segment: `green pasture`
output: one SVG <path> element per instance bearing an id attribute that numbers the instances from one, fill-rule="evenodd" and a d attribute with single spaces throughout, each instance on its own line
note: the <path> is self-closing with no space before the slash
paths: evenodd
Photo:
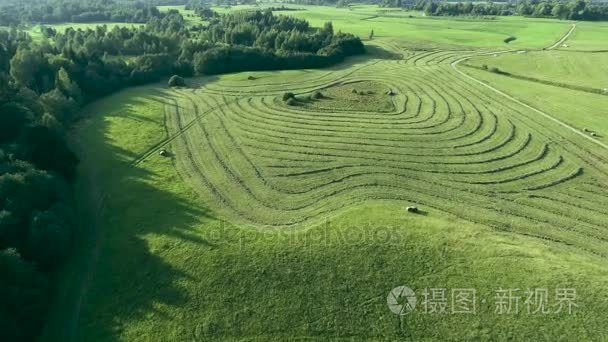
<path id="1" fill-rule="evenodd" d="M 493 229 L 466 221 L 425 206 L 425 215 L 406 214 L 404 207 L 408 202 L 378 200 L 351 206 L 293 230 L 258 229 L 225 221 L 210 209 L 211 202 L 193 191 L 193 184 L 183 182 L 173 160 L 154 155 L 134 168 L 131 161 L 165 137 L 165 107 L 174 94 L 158 86 L 148 86 L 124 91 L 99 102 L 89 108 L 90 117 L 79 125 L 76 138 L 89 166 L 97 169 L 96 187 L 104 189 L 104 205 L 94 218 L 101 229 L 101 251 L 81 314 L 75 337 L 80 340 L 282 340 L 296 338 L 316 340 L 339 339 L 516 339 L 591 338 L 605 332 L 606 320 L 602 298 L 603 285 L 608 278 L 603 258 L 583 253 L 574 248 L 528 237 L 498 232 Z M 550 291 L 548 310 L 556 310 L 555 288 L 573 288 L 578 292 L 573 314 L 530 313 L 522 298 L 518 312 L 496 314 L 496 290 L 519 288 L 517 295 L 524 297 L 525 289 L 545 288 Z M 476 289 L 476 314 L 425 313 L 422 294 L 426 288 L 446 288 L 449 301 L 452 288 Z M 404 284 L 415 290 L 420 301 L 417 311 L 404 316 L 394 315 L 386 305 L 388 291 Z M 85 196 L 91 184 L 81 188 Z"/>
<path id="2" fill-rule="evenodd" d="M 515 17 L 497 17 L 490 19 L 456 17 L 457 18 L 435 17 L 425 17 L 419 12 L 412 12 L 386 9 L 375 5 L 359 5 L 346 8 L 339 8 L 322 6 L 286 5 L 304 10 L 300 11 L 286 11 L 277 13 L 306 19 L 314 26 L 322 26 L 325 22 L 332 21 L 335 29 L 356 34 L 363 38 L 367 38 L 372 29 L 378 38 L 385 38 L 402 39 L 411 42 L 423 42 L 437 44 L 445 44 L 466 47 L 504 48 L 541 48 L 549 45 L 559 39 L 570 27 L 568 22 L 556 20 Z M 227 8 L 213 8 L 219 12 L 225 12 L 277 6 L 281 4 L 271 4 L 258 6 L 244 5 Z M 508 36 L 515 36 L 516 40 L 508 44 L 503 42 Z"/>
<path id="3" fill-rule="evenodd" d="M 493 66 L 539 79 L 599 87 L 606 72 L 601 54 L 541 50 L 559 39 L 570 29 L 570 22 L 521 18 L 471 19 L 428 18 L 367 5 L 347 9 L 293 5 L 306 10 L 285 12 L 311 21 L 316 27 L 331 19 L 336 29 L 367 36 L 372 28 L 376 37 L 367 43 L 370 53 L 325 69 L 247 72 L 187 79 L 187 87 L 170 89 L 163 83 L 127 89 L 89 105 L 71 138 L 81 160 L 77 189 L 83 225 L 79 238 L 87 242 L 61 279 L 81 290 L 64 293 L 57 301 L 44 340 L 107 341 L 356 340 L 601 340 L 608 336 L 606 309 L 608 202 L 608 161 L 605 147 L 593 141 L 606 142 L 608 97 L 501 75 L 458 64 L 456 68 L 564 122 L 563 126 L 456 72 L 455 62 L 490 49 L 539 50 L 518 54 L 476 57 L 465 63 Z M 415 312 L 395 316 L 386 304 L 389 291 L 398 286 L 411 287 L 419 300 Z M 475 313 L 453 313 L 452 289 L 475 290 Z M 446 289 L 446 313 L 424 313 L 424 289 Z M 497 309 L 497 290 L 514 289 L 518 308 L 505 313 Z M 576 289 L 576 307 L 558 312 L 557 289 Z M 547 289 L 547 310 L 534 313 L 527 289 Z M 570 40 L 601 42 L 581 25 Z M 289 104 L 283 98 L 289 91 L 299 100 Z M 501 41 L 512 34 L 518 39 L 508 45 Z M 408 205 L 420 209 L 417 214 L 407 212 Z M 252 8 L 238 5 L 224 11 Z"/>
<path id="4" fill-rule="evenodd" d="M 577 28 L 565 43 L 567 47 L 562 46 L 558 48 L 567 51 L 597 51 L 608 52 L 608 33 L 608 23 L 602 22 L 578 22 Z"/>
<path id="5" fill-rule="evenodd" d="M 530 51 L 523 53 L 515 53 L 496 55 L 488 55 L 471 59 L 467 63 L 480 67 L 484 65 L 491 67 L 496 67 L 503 71 L 510 73 L 552 82 L 598 89 L 608 88 L 608 53 L 591 53 L 556 50 L 548 51 Z"/>
<path id="6" fill-rule="evenodd" d="M 514 79 L 506 76 L 498 75 L 489 72 L 466 68 L 462 69 L 469 74 L 497 88 L 534 107 L 550 113 L 557 118 L 582 131 L 586 129 L 598 133 L 596 139 L 606 142 L 608 135 L 608 114 L 605 109 L 608 108 L 608 96 L 604 95 L 582 92 L 561 87 L 542 84 L 530 81 Z M 581 80 L 579 77 L 574 80 Z"/>

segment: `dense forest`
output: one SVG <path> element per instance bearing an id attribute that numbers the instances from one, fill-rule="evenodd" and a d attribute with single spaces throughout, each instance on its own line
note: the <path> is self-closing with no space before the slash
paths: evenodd
<path id="1" fill-rule="evenodd" d="M 63 262 L 69 253 L 75 226 L 71 208 L 69 183 L 73 178 L 77 159 L 64 142 L 63 133 L 64 127 L 52 113 L 52 93 L 43 96 L 25 85 L 16 82 L 14 76 L 22 80 L 30 76 L 22 74 L 30 70 L 12 70 L 16 55 L 22 53 L 19 46 L 30 41 L 24 33 L 2 31 L 0 35 L 0 279 L 0 325 L 1 339 L 7 341 L 29 340 L 34 337 L 41 325 L 49 295 L 48 275 Z M 75 87 L 62 70 L 55 79 L 55 92 L 61 97 L 69 96 Z"/>
<path id="2" fill-rule="evenodd" d="M 149 19 L 160 15 L 158 9 L 147 2 L 132 1 L 94 0 L 78 1 L 80 0 L 48 0 L 44 1 L 22 0 L 8 3 L 0 7 L 0 26 L 16 25 L 26 23 L 46 23 L 77 22 L 75 23 L 108 21 L 123 22 L 145 23 Z"/>
<path id="3" fill-rule="evenodd" d="M 69 256 L 77 227 L 71 201 L 71 186 L 78 160 L 65 141 L 65 132 L 78 117 L 80 108 L 87 103 L 124 87 L 160 80 L 171 75 L 214 74 L 233 71 L 313 67 L 320 67 L 341 61 L 347 56 L 364 53 L 363 43 L 355 36 L 334 31 L 330 22 L 319 28 L 312 28 L 305 20 L 273 15 L 271 11 L 254 11 L 225 15 L 199 10 L 208 22 L 206 26 L 187 26 L 179 12 L 160 13 L 154 7 L 136 6 L 125 12 L 125 7 L 110 1 L 57 2 L 70 5 L 55 8 L 53 0 L 49 0 L 52 11 L 38 2 L 28 10 L 12 17 L 13 23 L 20 25 L 30 21 L 52 22 L 85 18 L 83 14 L 97 11 L 109 14 L 109 18 L 120 16 L 127 21 L 139 21 L 146 17 L 146 24 L 138 27 L 113 27 L 99 26 L 94 29 L 58 31 L 49 26 L 42 26 L 42 38 L 35 41 L 16 26 L 0 31 L 0 279 L 0 341 L 32 341 L 40 332 L 50 300 L 53 274 Z M 7 15 L 23 3 L 15 2 L 0 10 Z"/>

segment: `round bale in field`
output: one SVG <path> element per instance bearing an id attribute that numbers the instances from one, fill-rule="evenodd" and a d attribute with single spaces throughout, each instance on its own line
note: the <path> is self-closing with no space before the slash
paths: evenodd
<path id="1" fill-rule="evenodd" d="M 162 148 L 159 153 L 160 156 L 164 157 L 168 156 L 168 151 L 167 153 L 166 149 Z"/>
<path id="2" fill-rule="evenodd" d="M 418 213 L 419 211 L 419 209 L 415 206 L 409 206 L 406 208 L 407 212 L 412 213 Z"/>
<path id="3" fill-rule="evenodd" d="M 295 99 L 295 94 L 291 92 L 287 92 L 283 94 L 282 99 L 282 100 L 286 102 L 290 99 Z"/>

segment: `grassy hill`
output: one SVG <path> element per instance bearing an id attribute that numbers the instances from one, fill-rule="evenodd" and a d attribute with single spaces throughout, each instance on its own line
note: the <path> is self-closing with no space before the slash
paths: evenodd
<path id="1" fill-rule="evenodd" d="M 562 89 L 550 99 L 544 85 L 523 86 L 521 81 L 475 69 L 462 70 L 530 104 L 537 105 L 567 124 L 563 126 L 458 73 L 451 64 L 465 57 L 504 45 L 501 37 L 517 32 L 519 47 L 543 48 L 563 35 L 569 26 L 566 22 L 517 18 L 490 20 L 443 20 L 389 16 L 366 19 L 371 7 L 359 10 L 307 7 L 307 11 L 289 13 L 321 23 L 332 17 L 335 27 L 365 35 L 372 27 L 379 37 L 369 42 L 374 53 L 328 69 L 238 73 L 189 79 L 187 88 L 167 89 L 163 83 L 125 90 L 93 104 L 74 132 L 73 142 L 82 160 L 79 183 L 81 214 L 85 223 L 80 239 L 87 242 L 65 273 L 65 280 L 79 286 L 58 300 L 46 340 L 283 340 L 287 339 L 462 340 L 588 340 L 608 337 L 605 292 L 608 278 L 606 187 L 608 180 L 608 161 L 603 147 L 578 133 L 580 123 L 604 129 L 603 119 L 594 112 L 579 120 L 580 108 L 561 107 L 571 95 Z M 393 314 L 386 305 L 390 290 L 404 285 L 414 289 L 418 302 L 415 311 L 402 316 Z M 475 314 L 452 313 L 453 289 L 475 289 Z M 425 313 L 424 289 L 445 289 L 446 313 Z M 497 306 L 501 289 L 513 289 L 519 309 L 501 314 Z M 571 313 L 559 310 L 558 289 L 576 289 L 576 306 Z M 526 295 L 528 290 L 547 289 L 547 313 L 534 312 L 539 306 Z M 603 98 L 594 98 L 587 103 L 595 111 L 602 106 Z M 287 103 L 282 96 L 293 91 L 297 100 Z M 405 208 L 414 205 L 420 208 L 420 214 L 408 213 Z M 556 70 L 538 66 L 538 74 Z"/>
<path id="2" fill-rule="evenodd" d="M 103 206 L 95 218 L 102 230 L 100 257 L 84 304 L 77 336 L 89 340 L 206 340 L 251 339 L 280 340 L 297 337 L 321 340 L 340 337 L 400 339 L 461 338 L 501 339 L 512 338 L 590 338 L 598 335 L 597 327 L 606 326 L 602 290 L 608 275 L 603 258 L 583 252 L 578 248 L 540 239 L 500 231 L 459 219 L 441 211 L 424 206 L 425 215 L 409 215 L 404 209 L 405 201 L 373 201 L 339 210 L 321 220 L 292 229 L 258 229 L 224 221 L 209 209 L 210 201 L 196 195 L 189 184 L 182 181 L 171 160 L 154 155 L 134 168 L 131 160 L 155 143 L 149 137 L 163 137 L 164 100 L 172 97 L 158 87 L 151 86 L 125 91 L 100 102 L 90 109 L 95 115 L 80 125 L 78 138 L 88 157 L 85 164 L 98 169 L 97 187 L 104 189 Z M 471 288 L 477 291 L 477 314 L 428 314 L 420 302 L 417 312 L 398 317 L 388 310 L 385 299 L 391 289 L 402 284 L 415 289 L 422 303 L 424 288 Z M 556 310 L 555 288 L 577 288 L 577 307 L 572 315 L 529 313 L 524 301 L 526 289 L 545 288 L 550 290 L 549 308 Z M 496 314 L 495 290 L 519 287 L 521 299 L 519 314 Z"/>

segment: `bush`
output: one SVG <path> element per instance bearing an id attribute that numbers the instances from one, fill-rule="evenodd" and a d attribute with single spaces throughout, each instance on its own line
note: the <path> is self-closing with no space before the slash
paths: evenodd
<path id="1" fill-rule="evenodd" d="M 510 42 L 515 40 L 518 38 L 511 36 L 508 37 L 504 39 L 504 43 L 510 43 Z"/>
<path id="2" fill-rule="evenodd" d="M 484 64 L 480 67 L 484 70 L 488 70 L 488 66 L 485 64 Z"/>
<path id="3" fill-rule="evenodd" d="M 182 87 L 186 85 L 184 78 L 181 77 L 177 75 L 173 75 L 169 80 L 168 82 L 168 86 L 171 87 Z"/>
<path id="4" fill-rule="evenodd" d="M 291 92 L 287 92 L 283 94 L 282 99 L 284 101 L 288 101 L 290 99 L 295 99 L 295 94 Z"/>

